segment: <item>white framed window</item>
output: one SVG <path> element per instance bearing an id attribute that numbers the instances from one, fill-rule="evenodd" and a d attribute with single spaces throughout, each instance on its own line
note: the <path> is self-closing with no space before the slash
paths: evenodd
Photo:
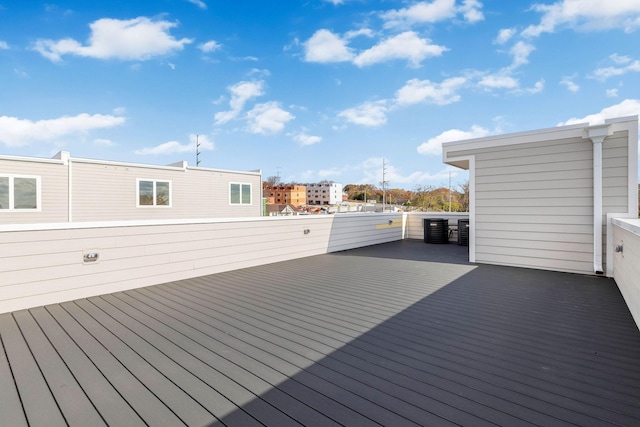
<path id="1" fill-rule="evenodd" d="M 0 174 L 0 212 L 5 211 L 41 211 L 41 176 L 15 175 Z"/>
<path id="2" fill-rule="evenodd" d="M 229 198 L 230 204 L 235 205 L 251 205 L 252 203 L 251 197 L 252 191 L 252 185 L 248 183 L 235 183 L 231 182 L 230 185 Z"/>
<path id="3" fill-rule="evenodd" d="M 171 181 L 165 180 L 141 179 L 137 179 L 137 187 L 136 191 L 137 199 L 137 207 L 171 207 Z"/>

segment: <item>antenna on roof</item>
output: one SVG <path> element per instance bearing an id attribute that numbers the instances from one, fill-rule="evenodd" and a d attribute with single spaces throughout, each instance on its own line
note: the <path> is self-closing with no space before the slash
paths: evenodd
<path id="1" fill-rule="evenodd" d="M 197 133 L 196 138 L 196 166 L 199 166 L 200 162 L 199 156 L 200 154 L 199 146 L 200 147 L 199 139 L 199 135 Z"/>

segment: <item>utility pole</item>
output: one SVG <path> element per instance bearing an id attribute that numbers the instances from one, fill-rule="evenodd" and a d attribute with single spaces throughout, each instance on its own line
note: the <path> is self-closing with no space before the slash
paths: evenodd
<path id="1" fill-rule="evenodd" d="M 451 188 L 451 171 L 449 168 L 449 212 L 451 212 L 452 197 Z"/>
<path id="2" fill-rule="evenodd" d="M 199 156 L 200 154 L 199 146 L 200 147 L 199 139 L 199 135 L 197 133 L 196 138 L 196 166 L 199 166 L 200 162 Z"/>
<path id="3" fill-rule="evenodd" d="M 382 178 L 383 198 L 383 206 L 382 211 L 384 214 L 386 207 L 386 183 L 387 185 L 386 176 L 386 163 L 384 157 L 383 159 Z"/>

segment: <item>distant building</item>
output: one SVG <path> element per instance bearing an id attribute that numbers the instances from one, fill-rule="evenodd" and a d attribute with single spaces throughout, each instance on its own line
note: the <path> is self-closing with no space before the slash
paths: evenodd
<path id="1" fill-rule="evenodd" d="M 263 188 L 263 192 L 268 204 L 290 204 L 296 207 L 307 205 L 307 193 L 305 185 L 287 185 L 271 186 L 267 184 Z"/>
<path id="2" fill-rule="evenodd" d="M 261 171 L 241 172 L 188 166 L 187 162 L 180 162 L 165 166 L 77 158 L 71 157 L 68 152 L 62 151 L 51 159 L 9 156 L 0 156 L 0 224 L 94 222 L 113 221 L 181 219 L 243 217 L 261 217 Z"/>
<path id="3" fill-rule="evenodd" d="M 285 216 L 298 215 L 299 213 L 295 206 L 288 204 L 267 204 L 266 208 L 267 212 L 267 216 Z"/>
<path id="4" fill-rule="evenodd" d="M 342 185 L 338 183 L 326 183 L 306 184 L 306 197 L 308 205 L 335 205 L 341 203 L 343 199 Z"/>

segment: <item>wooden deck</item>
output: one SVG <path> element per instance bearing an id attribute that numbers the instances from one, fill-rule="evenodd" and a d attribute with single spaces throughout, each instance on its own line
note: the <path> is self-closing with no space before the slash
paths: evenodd
<path id="1" fill-rule="evenodd" d="M 339 425 L 354 426 L 457 425 L 640 426 L 640 335 L 612 279 L 465 263 L 466 248 L 455 245 L 429 245 L 417 240 L 403 241 L 241 270 L 0 315 L 0 426 L 134 426 L 138 425 L 241 426 Z"/>

